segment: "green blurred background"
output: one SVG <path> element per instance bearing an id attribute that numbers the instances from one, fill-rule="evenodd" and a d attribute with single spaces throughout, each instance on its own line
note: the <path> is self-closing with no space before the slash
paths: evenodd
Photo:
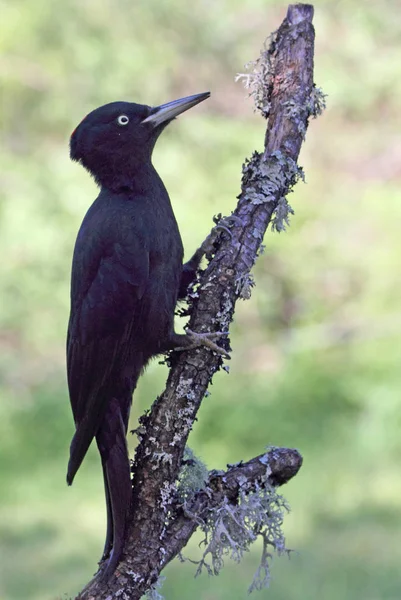
<path id="1" fill-rule="evenodd" d="M 251 300 L 239 305 L 232 335 L 233 356 L 230 375 L 220 373 L 202 407 L 189 443 L 210 468 L 224 468 L 226 463 L 251 458 L 269 444 L 300 448 L 305 464 L 297 477 L 282 490 L 293 508 L 285 523 L 288 547 L 297 550 L 290 557 L 273 559 L 271 588 L 254 596 L 274 600 L 388 600 L 401 597 L 400 456 L 401 317 L 400 296 L 401 141 L 400 137 L 401 65 L 400 3 L 396 0 L 369 2 L 325 0 L 316 5 L 316 82 L 328 95 L 328 111 L 311 124 L 300 160 L 306 171 L 307 185 L 299 184 L 290 199 L 296 213 L 288 233 L 265 235 L 266 251 L 255 267 L 256 286 Z M 288 4 L 279 0 L 145 0 L 1 0 L 1 90 L 0 319 L 0 596 L 1 600 L 42 600 L 71 597 L 90 579 L 103 548 L 105 513 L 101 473 L 97 453 L 92 449 L 71 489 L 64 484 L 68 451 L 73 429 L 65 382 L 64 343 L 69 306 L 69 270 L 76 231 L 97 190 L 87 174 L 68 158 L 68 135 L 85 114 L 100 104 L 121 99 L 154 104 L 210 89 L 212 98 L 181 118 L 166 131 L 155 152 L 155 162 L 170 192 L 188 256 L 211 228 L 213 214 L 231 212 L 238 192 L 242 160 L 262 146 L 264 125 L 235 75 L 248 60 L 256 59 L 266 36 L 280 25 Z M 228 562 L 220 578 L 193 577 L 194 565 L 174 563 L 166 570 L 165 599 L 244 600 L 261 550 L 257 547 L 239 567 Z M 141 382 L 133 405 L 132 424 L 162 389 L 167 370 L 154 361 Z M 196 557 L 195 542 L 186 553 Z"/>

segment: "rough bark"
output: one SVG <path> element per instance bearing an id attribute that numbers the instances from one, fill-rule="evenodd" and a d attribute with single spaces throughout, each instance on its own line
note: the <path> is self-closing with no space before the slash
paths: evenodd
<path id="1" fill-rule="evenodd" d="M 235 503 L 239 487 L 244 481 L 250 486 L 267 481 L 274 486 L 283 484 L 296 474 L 303 460 L 296 450 L 283 449 L 268 453 L 262 461 L 260 456 L 220 474 L 210 474 L 206 492 L 199 492 L 191 501 L 190 510 L 183 511 L 177 505 L 175 490 L 185 446 L 199 407 L 215 372 L 223 365 L 223 359 L 204 347 L 194 350 L 178 353 L 170 357 L 170 371 L 165 391 L 154 403 L 148 415 L 142 417 L 138 432 L 139 440 L 133 468 L 133 490 L 130 523 L 123 560 L 108 585 L 93 579 L 78 597 L 83 600 L 128 598 L 138 600 L 157 579 L 162 569 L 185 545 L 198 525 L 204 511 L 226 498 Z M 213 257 L 191 296 L 189 328 L 197 332 L 228 331 L 238 297 L 248 297 L 252 282 L 250 274 L 269 222 L 277 229 L 283 229 L 289 208 L 284 197 L 301 174 L 296 163 L 310 117 L 317 114 L 313 73 L 314 30 L 312 25 L 313 9 L 310 5 L 297 4 L 289 7 L 287 15 L 279 29 L 271 38 L 269 49 L 264 49 L 257 65 L 258 73 L 252 83 L 257 106 L 268 120 L 264 153 L 256 154 L 244 165 L 241 192 L 230 225 L 231 236 L 221 234 Z"/>

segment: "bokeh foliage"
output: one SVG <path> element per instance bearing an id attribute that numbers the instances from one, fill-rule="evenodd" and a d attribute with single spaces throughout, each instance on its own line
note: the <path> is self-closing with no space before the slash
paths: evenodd
<path id="1" fill-rule="evenodd" d="M 211 468 L 254 456 L 268 444 L 298 447 L 305 457 L 303 470 L 283 491 L 294 508 L 285 523 L 289 546 L 298 552 L 274 562 L 272 587 L 256 596 L 276 600 L 387 599 L 400 597 L 400 462 L 401 314 L 399 306 L 400 290 L 401 146 L 399 124 L 401 47 L 397 0 L 370 2 L 324 0 L 316 5 L 316 82 L 329 95 L 327 113 L 311 125 L 300 161 L 306 170 L 307 185 L 300 184 L 290 199 L 296 213 L 287 234 L 266 234 L 266 251 L 255 267 L 256 286 L 251 300 L 240 305 L 233 328 L 231 374 L 220 373 L 203 405 L 189 443 Z M 105 521 L 101 474 L 96 451 L 91 451 L 71 490 L 64 483 L 72 426 L 64 372 L 64 341 L 68 309 L 70 260 L 77 227 L 96 190 L 88 176 L 68 159 L 68 135 L 89 110 L 108 101 L 123 99 L 155 104 L 210 88 L 212 99 L 179 119 L 163 134 L 154 159 L 171 195 L 188 255 L 210 230 L 212 214 L 231 212 L 238 191 L 242 159 L 262 146 L 264 122 L 255 115 L 241 85 L 232 80 L 246 61 L 256 58 L 265 37 L 278 26 L 285 13 L 286 2 L 268 0 L 181 0 L 134 2 L 130 0 L 1 0 L 0 76 L 2 89 L 0 204 L 0 440 L 0 599 L 9 600 L 69 598 L 90 578 L 102 549 Z M 187 598 L 235 600 L 244 598 L 258 560 L 254 553 L 239 567 L 228 564 L 219 579 L 193 578 L 194 565 L 174 563 L 168 570 L 163 592 L 168 600 Z M 160 391 L 167 371 L 155 361 L 141 382 L 134 403 L 131 426 Z M 187 552 L 196 556 L 195 542 Z"/>

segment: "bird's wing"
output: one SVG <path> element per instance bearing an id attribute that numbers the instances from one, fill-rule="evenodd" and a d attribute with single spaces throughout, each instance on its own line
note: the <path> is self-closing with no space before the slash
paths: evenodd
<path id="1" fill-rule="evenodd" d="M 129 243 L 114 243 L 105 256 L 100 248 L 85 249 L 85 262 L 77 260 L 78 265 L 73 267 L 72 304 L 67 341 L 67 371 L 71 404 L 77 429 L 71 448 L 70 470 L 73 476 L 81 463 L 102 419 L 108 401 L 114 385 L 118 384 L 114 374 L 119 373 L 124 367 L 130 347 L 130 341 L 135 334 L 135 329 L 141 322 L 141 300 L 149 278 L 149 253 L 142 247 L 138 239 L 131 239 Z"/>

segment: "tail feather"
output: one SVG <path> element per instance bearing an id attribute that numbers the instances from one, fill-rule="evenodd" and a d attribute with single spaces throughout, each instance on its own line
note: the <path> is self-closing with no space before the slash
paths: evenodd
<path id="1" fill-rule="evenodd" d="M 102 459 L 103 473 L 105 494 L 106 504 L 107 518 L 107 522 L 106 537 L 102 556 L 101 561 L 106 560 L 110 553 L 112 549 L 113 543 L 113 521 L 111 501 L 110 496 L 106 465 Z"/>
<path id="2" fill-rule="evenodd" d="M 125 366 L 119 375 L 119 379 L 109 381 L 107 385 L 96 391 L 101 394 L 100 401 L 86 403 L 93 407 L 96 403 L 97 411 L 88 410 L 77 424 L 77 428 L 71 444 L 67 476 L 67 482 L 70 486 L 95 436 L 102 463 L 107 511 L 107 532 L 99 575 L 99 579 L 108 580 L 114 572 L 121 558 L 124 544 L 131 499 L 131 473 L 126 438 L 132 395 L 139 377 L 149 358 L 142 353 L 132 350 L 131 355 L 125 357 Z M 106 393 L 105 389 L 114 391 L 113 395 Z M 77 413 L 75 409 L 74 415 L 77 420 Z"/>
<path id="3" fill-rule="evenodd" d="M 126 439 L 126 426 L 123 419 L 120 403 L 114 398 L 109 404 L 105 417 L 96 435 L 97 444 L 102 458 L 107 508 L 107 532 L 103 558 L 109 557 L 101 573 L 101 577 L 106 580 L 112 575 L 121 557 L 123 548 L 131 498 L 131 484 L 130 467 Z"/>
<path id="4" fill-rule="evenodd" d="M 97 420 L 89 420 L 88 418 L 84 418 L 78 425 L 70 446 L 70 457 L 67 472 L 67 484 L 71 485 L 80 466 L 99 427 L 99 424 Z"/>

